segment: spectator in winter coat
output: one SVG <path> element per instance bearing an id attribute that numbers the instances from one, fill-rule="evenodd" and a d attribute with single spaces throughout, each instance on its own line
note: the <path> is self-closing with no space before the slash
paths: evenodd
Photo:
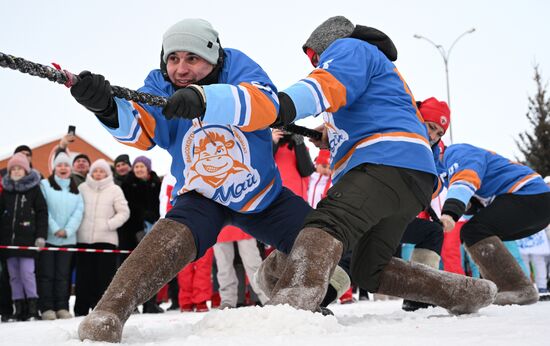
<path id="1" fill-rule="evenodd" d="M 288 133 L 279 129 L 272 129 L 273 147 L 274 158 L 281 176 L 283 186 L 289 189 L 297 195 L 307 200 L 307 193 L 309 181 L 309 176 L 313 173 L 315 169 L 308 151 L 302 136 Z"/>
<path id="2" fill-rule="evenodd" d="M 5 245 L 32 246 L 44 247 L 48 229 L 48 213 L 46 203 L 40 188 L 40 175 L 36 170 L 31 170 L 29 162 L 25 155 L 21 153 L 17 153 L 8 161 L 7 174 L 3 179 L 4 190 L 0 197 L 0 244 Z M 38 297 L 35 273 L 35 264 L 36 252 L 9 250 L 2 253 L 6 256 L 10 279 L 12 298 L 15 305 L 15 316 L 16 320 L 38 319 Z M 24 312 L 25 298 L 28 305 L 28 312 Z"/>
<path id="3" fill-rule="evenodd" d="M 128 154 L 121 154 L 115 158 L 114 165 L 114 181 L 118 186 L 122 186 L 123 182 L 128 176 L 128 175 L 132 170 L 132 166 Z"/>
<path id="4" fill-rule="evenodd" d="M 258 239 L 285 252 L 289 251 L 306 214 L 310 208 L 304 200 L 281 186 L 281 180 L 273 160 L 271 131 L 267 127 L 276 119 L 278 104 L 276 90 L 264 71 L 245 54 L 235 49 L 221 48 L 218 34 L 208 22 L 200 19 L 184 19 L 169 28 L 163 37 L 161 69 L 152 71 L 140 90 L 167 97 L 169 103 L 162 109 L 141 103 L 129 102 L 112 96 L 110 84 L 102 76 L 84 72 L 70 91 L 76 100 L 93 112 L 115 138 L 124 143 L 144 150 L 159 145 L 172 155 L 171 173 L 178 179 L 174 191 L 175 203 L 164 219 L 159 220 L 118 271 L 110 286 L 94 310 L 79 326 L 79 338 L 100 341 L 120 341 L 123 325 L 137 304 L 144 302 L 174 276 L 182 267 L 200 257 L 215 243 L 218 234 L 226 223 L 232 223 Z"/>
<path id="5" fill-rule="evenodd" d="M 446 148 L 441 159 L 442 177 L 448 187 L 448 192 L 443 206 L 441 219 L 445 232 L 453 229 L 457 220 L 463 215 L 469 202 L 474 195 L 485 207 L 480 209 L 461 229 L 461 237 L 469 253 L 478 266 L 483 277 L 492 281 L 497 285 L 499 291 L 494 303 L 499 305 L 516 304 L 531 304 L 538 301 L 538 293 L 517 262 L 503 244 L 501 240 L 516 240 L 533 234 L 544 228 L 550 221 L 550 190 L 541 177 L 528 167 L 509 160 L 495 153 L 467 144 L 455 144 Z"/>
<path id="6" fill-rule="evenodd" d="M 95 249 L 116 249 L 118 245 L 118 239 L 117 228 L 127 221 L 130 215 L 128 204 L 120 187 L 114 184 L 110 166 L 105 160 L 99 159 L 92 164 L 85 182 L 78 187 L 84 202 L 84 215 L 77 234 L 77 247 Z M 87 315 L 90 309 L 94 308 L 116 272 L 116 265 L 117 259 L 116 254 L 108 253 L 77 253 L 76 298 L 74 309 L 75 316 Z"/>
<path id="7" fill-rule="evenodd" d="M 311 173 L 307 195 L 307 202 L 315 209 L 320 200 L 326 197 L 328 191 L 332 184 L 330 165 L 330 151 L 326 149 L 321 149 L 315 161 L 315 172 Z"/>
<path id="8" fill-rule="evenodd" d="M 243 263 L 243 266 L 253 289 L 263 305 L 269 300 L 252 279 L 255 273 L 261 265 L 262 259 L 255 239 L 238 228 L 233 226 L 225 226 L 218 236 L 217 243 L 213 246 L 217 269 L 217 277 L 219 284 L 219 291 L 221 300 L 220 309 L 237 307 L 239 281 L 237 277 L 234 265 L 235 251 L 234 244 L 238 247 L 238 251 Z"/>
<path id="9" fill-rule="evenodd" d="M 41 186 L 48 208 L 48 235 L 46 241 L 46 246 L 75 247 L 77 239 L 77 231 L 83 218 L 83 201 L 75 182 L 71 177 L 71 161 L 67 153 L 61 152 L 54 158 L 54 170 L 50 177 L 41 181 Z M 38 264 L 38 290 L 43 320 L 64 319 L 73 317 L 69 311 L 69 290 L 70 272 L 72 253 L 60 251 L 45 251 L 40 253 Z"/>
<path id="10" fill-rule="evenodd" d="M 334 185 L 327 195 L 307 217 L 285 265 L 285 269 L 274 290 L 270 304 L 289 304 L 297 308 L 315 311 L 322 299 L 330 276 L 344 252 L 352 249 L 351 275 L 357 283 L 370 291 L 410 299 L 420 299 L 444 307 L 453 313 L 470 313 L 490 304 L 494 296 L 494 285 L 486 280 L 476 280 L 409 263 L 392 257 L 400 242 L 407 224 L 429 204 L 437 174 L 427 132 L 408 86 L 392 62 L 396 57 L 395 47 L 389 38 L 376 29 L 353 25 L 347 18 L 331 17 L 313 31 L 302 48 L 316 68 L 307 77 L 278 94 L 280 103 L 279 123 L 284 125 L 309 116 L 323 114 L 324 120 L 323 140 L 315 142 L 319 147 L 329 147 L 331 151 Z M 424 287 L 438 287 L 428 291 Z"/>
<path id="11" fill-rule="evenodd" d="M 72 179 L 76 182 L 77 186 L 78 186 L 84 182 L 89 172 L 91 162 L 89 157 L 85 154 L 81 153 L 74 157 L 72 165 Z"/>
<path id="12" fill-rule="evenodd" d="M 138 156 L 134 161 L 132 167 L 132 171 L 128 173 L 127 177 L 122 184 L 122 189 L 127 200 L 130 210 L 130 217 L 126 223 L 118 230 L 119 238 L 119 248 L 126 250 L 132 250 L 135 248 L 151 226 L 159 219 L 159 197 L 161 182 L 158 176 L 152 169 L 151 160 L 144 156 Z M 151 295 L 149 300 L 143 304 L 143 313 L 159 313 L 164 311 L 158 305 L 154 296 Z M 127 255 L 120 255 L 123 261 L 129 256 Z"/>
<path id="13" fill-rule="evenodd" d="M 31 170 L 33 168 L 32 163 L 32 151 L 30 147 L 26 145 L 19 145 L 14 151 L 14 155 L 18 153 L 24 154 L 27 159 L 28 159 L 30 166 Z M 3 177 L 7 175 L 7 167 L 5 168 L 0 170 L 0 177 Z M 2 185 L 0 182 L 0 186 Z M 1 193 L 1 189 L 0 187 L 0 191 Z"/>

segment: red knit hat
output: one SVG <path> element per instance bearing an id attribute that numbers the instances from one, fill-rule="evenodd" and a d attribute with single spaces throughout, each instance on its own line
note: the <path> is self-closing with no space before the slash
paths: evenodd
<path id="1" fill-rule="evenodd" d="M 428 122 L 433 122 L 441 126 L 446 133 L 450 123 L 450 110 L 446 102 L 442 101 L 438 101 L 436 98 L 432 97 L 421 102 L 419 110 L 424 120 Z"/>
<path id="2" fill-rule="evenodd" d="M 327 165 L 330 163 L 330 151 L 326 149 L 321 149 L 315 161 L 316 164 Z"/>
<path id="3" fill-rule="evenodd" d="M 7 166 L 8 172 L 15 166 L 18 166 L 24 169 L 27 174 L 30 172 L 30 164 L 25 154 L 19 152 L 19 153 L 14 154 L 13 156 L 8 162 Z"/>

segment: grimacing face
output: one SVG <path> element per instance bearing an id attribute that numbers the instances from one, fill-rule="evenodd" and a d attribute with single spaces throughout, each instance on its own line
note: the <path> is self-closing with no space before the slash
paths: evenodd
<path id="1" fill-rule="evenodd" d="M 170 54 L 167 58 L 166 65 L 169 78 L 173 84 L 179 87 L 185 87 L 189 85 L 194 84 L 203 79 L 214 69 L 214 65 L 213 65 L 201 57 L 193 53 L 181 51 L 178 51 Z"/>

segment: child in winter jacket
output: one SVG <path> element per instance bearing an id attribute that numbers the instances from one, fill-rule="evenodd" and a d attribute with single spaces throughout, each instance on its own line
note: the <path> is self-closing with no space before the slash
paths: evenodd
<path id="1" fill-rule="evenodd" d="M 31 169 L 28 159 L 22 153 L 17 153 L 7 162 L 8 173 L 3 179 L 4 192 L 0 197 L 0 213 L 1 217 L 0 230 L 0 244 L 5 245 L 32 246 L 44 247 L 47 234 L 47 226 L 48 214 L 45 200 L 39 186 L 40 180 L 40 174 L 36 171 Z M 39 319 L 37 306 L 38 298 L 35 271 L 35 261 L 36 253 L 31 251 L 9 250 L 3 253 L 6 257 L 13 300 L 15 305 L 15 319 L 20 320 Z M 25 298 L 28 305 L 27 312 L 25 312 Z"/>
<path id="2" fill-rule="evenodd" d="M 77 233 L 78 247 L 96 249 L 115 249 L 119 245 L 117 230 L 129 217 L 130 213 L 127 201 L 124 196 L 122 189 L 114 183 L 113 178 L 109 164 L 102 158 L 93 163 L 84 183 L 78 186 L 84 202 L 84 216 Z M 112 253 L 83 253 L 77 253 L 76 292 L 76 300 L 74 310 L 76 316 L 87 315 L 90 309 L 94 308 L 112 279 L 116 271 L 117 255 Z"/>
<path id="3" fill-rule="evenodd" d="M 72 247 L 76 245 L 76 233 L 80 225 L 83 214 L 83 201 L 76 184 L 71 178 L 71 160 L 65 152 L 61 152 L 54 158 L 54 170 L 50 178 L 41 180 L 41 187 L 48 206 L 48 236 L 46 242 L 49 246 Z M 68 310 L 69 306 L 69 285 L 72 253 L 63 251 L 53 252 L 47 251 L 40 254 L 38 265 L 38 285 L 42 315 L 43 320 L 63 319 L 72 317 Z"/>

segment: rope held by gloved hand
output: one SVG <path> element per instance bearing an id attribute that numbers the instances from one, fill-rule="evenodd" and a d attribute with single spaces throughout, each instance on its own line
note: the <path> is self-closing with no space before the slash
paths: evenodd
<path id="1" fill-rule="evenodd" d="M 0 67 L 13 69 L 23 73 L 42 78 L 70 87 L 78 81 L 78 76 L 73 74 L 66 70 L 62 70 L 57 64 L 55 68 L 26 60 L 22 58 L 6 54 L 0 52 Z M 123 87 L 112 85 L 113 96 L 135 102 L 142 103 L 152 106 L 165 107 L 167 99 L 163 97 L 140 92 Z M 283 128 L 287 131 L 314 139 L 320 139 L 322 134 L 320 132 L 301 126 L 290 124 Z"/>

